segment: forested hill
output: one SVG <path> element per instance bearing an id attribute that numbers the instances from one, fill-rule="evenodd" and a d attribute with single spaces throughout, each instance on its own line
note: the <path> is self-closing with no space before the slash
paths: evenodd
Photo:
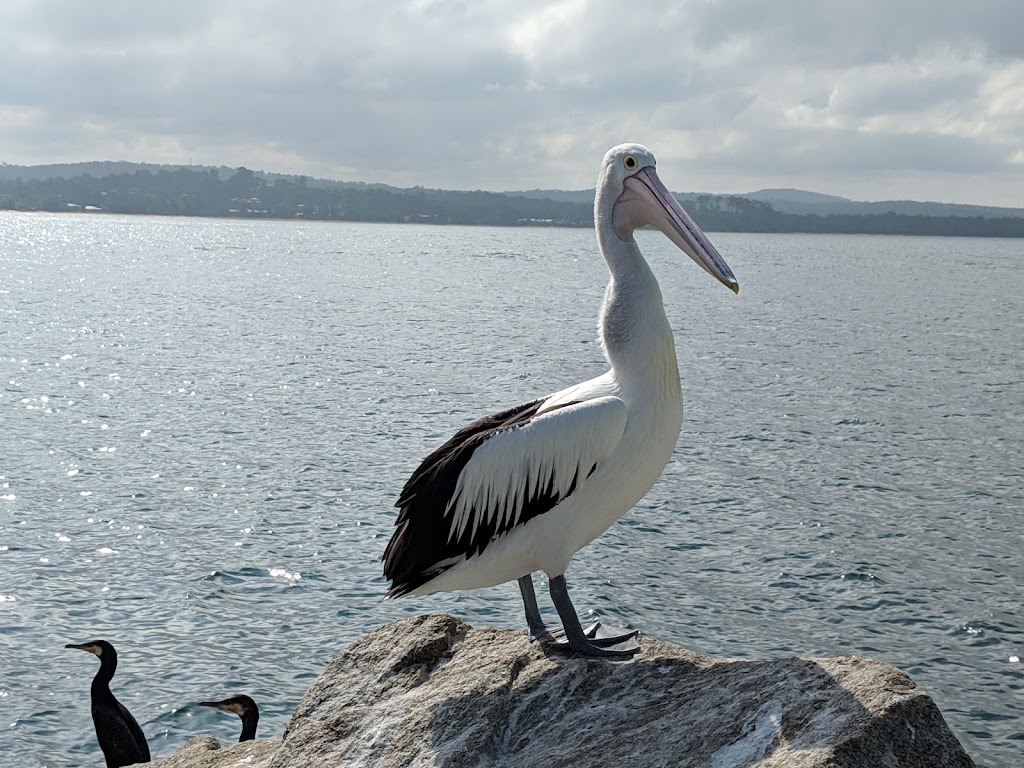
<path id="1" fill-rule="evenodd" d="M 334 220 L 480 225 L 592 227 L 592 191 L 504 193 L 452 191 L 416 187 L 407 189 L 356 182 L 338 182 L 256 172 L 246 169 L 144 166 L 98 163 L 61 166 L 68 176 L 31 172 L 32 168 L 0 167 L 0 209 L 31 211 L 81 211 L 138 214 L 265 218 L 300 218 Z M 1024 211 L 985 209 L 985 215 L 931 215 L 876 209 L 870 213 L 836 213 L 825 207 L 814 213 L 788 211 L 785 198 L 776 203 L 751 195 L 678 195 L 700 227 L 710 231 L 851 233 L 1024 237 Z M 114 171 L 98 175 L 92 173 L 112 166 Z M 965 213 L 973 207 L 961 206 Z"/>

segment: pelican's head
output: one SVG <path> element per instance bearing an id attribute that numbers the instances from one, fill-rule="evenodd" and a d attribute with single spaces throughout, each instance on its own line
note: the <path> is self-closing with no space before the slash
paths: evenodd
<path id="1" fill-rule="evenodd" d="M 595 205 L 595 220 L 598 226 L 610 226 L 619 239 L 626 242 L 632 241 L 634 230 L 647 225 L 656 227 L 706 271 L 737 294 L 740 287 L 729 266 L 694 221 L 667 189 L 658 176 L 653 152 L 638 144 L 622 144 L 611 149 L 605 155 L 599 177 Z"/>

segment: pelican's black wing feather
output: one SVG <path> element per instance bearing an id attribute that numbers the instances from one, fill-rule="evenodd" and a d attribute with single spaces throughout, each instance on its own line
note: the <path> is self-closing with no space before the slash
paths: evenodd
<path id="1" fill-rule="evenodd" d="M 468 529 L 459 537 L 449 538 L 449 525 L 442 519 L 457 485 L 460 474 L 479 446 L 496 433 L 527 424 L 537 413 L 546 398 L 541 398 L 477 420 L 459 430 L 455 435 L 425 458 L 406 483 L 395 505 L 401 510 L 395 523 L 396 528 L 383 556 L 384 574 L 392 583 L 387 596 L 396 597 L 408 593 L 435 577 L 449 566 L 438 567 L 439 563 L 464 555 L 478 554 L 495 534 L 497 530 L 479 530 L 470 542 L 472 532 Z M 557 504 L 559 499 L 543 492 L 525 504 L 519 523 L 523 523 Z"/>

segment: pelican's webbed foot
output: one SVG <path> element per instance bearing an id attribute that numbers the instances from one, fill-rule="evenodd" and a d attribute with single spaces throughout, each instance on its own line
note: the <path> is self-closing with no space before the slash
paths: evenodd
<path id="1" fill-rule="evenodd" d="M 581 624 L 567 593 L 567 586 L 563 575 L 550 580 L 550 593 L 563 624 L 563 629 L 549 630 L 542 620 L 537 602 L 531 575 L 527 574 L 518 580 L 524 604 L 531 642 L 539 641 L 558 649 L 595 657 L 628 658 L 641 649 L 636 640 L 637 630 L 628 631 L 607 627 L 597 620 L 585 628 Z"/>
<path id="2" fill-rule="evenodd" d="M 640 647 L 636 640 L 637 631 L 615 634 L 597 622 L 586 631 L 582 628 L 579 619 L 568 595 L 564 574 L 550 580 L 549 587 L 552 600 L 562 620 L 565 638 L 556 641 L 553 646 L 564 648 L 587 656 L 617 658 L 629 658 L 639 651 Z"/>

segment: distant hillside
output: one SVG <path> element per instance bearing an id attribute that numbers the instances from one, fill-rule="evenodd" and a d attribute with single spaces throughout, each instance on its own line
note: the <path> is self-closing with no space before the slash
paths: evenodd
<path id="1" fill-rule="evenodd" d="M 824 215 L 858 215 L 867 216 L 891 213 L 910 216 L 1008 218 L 1024 218 L 1024 208 L 995 207 L 932 202 L 908 201 L 904 200 L 868 202 L 851 200 L 841 197 L 792 189 L 765 189 L 739 196 L 767 203 L 777 210 L 786 213 Z"/>
<path id="2" fill-rule="evenodd" d="M 82 211 L 164 215 L 285 218 L 513 226 L 593 226 L 593 190 L 535 190 L 505 193 L 455 191 L 417 187 L 406 189 L 380 184 L 330 180 L 221 167 L 160 165 L 113 162 L 99 162 L 38 166 L 0 165 L 0 210 Z M 864 203 L 802 190 L 774 189 L 740 195 L 676 194 L 702 228 L 712 231 L 905 234 L 1024 237 L 1024 210 L 907 201 Z"/>
<path id="3" fill-rule="evenodd" d="M 932 202 L 894 201 L 862 202 L 843 197 L 796 189 L 764 189 L 749 193 L 710 196 L 718 199 L 741 198 L 766 203 L 780 213 L 826 216 L 832 215 L 875 216 L 891 213 L 909 216 L 946 217 L 1024 218 L 1024 208 L 993 207 Z M 594 190 L 564 191 L 563 190 L 534 190 L 510 192 L 506 194 L 537 199 L 548 199 L 560 201 L 593 204 Z M 684 202 L 706 197 L 708 193 L 684 192 L 675 192 L 676 197 Z"/>
<path id="4" fill-rule="evenodd" d="M 747 193 L 711 196 L 716 198 L 739 197 L 766 203 L 779 212 L 796 214 L 869 216 L 890 213 L 911 216 L 946 217 L 1024 218 L 1024 208 L 1015 208 L 901 200 L 891 201 L 855 201 L 844 197 L 791 188 L 769 188 Z M 139 171 L 157 172 L 183 170 L 208 172 L 215 169 L 220 180 L 227 180 L 235 174 L 236 169 L 223 166 L 183 165 L 167 165 L 118 161 L 95 161 L 89 162 L 25 166 L 0 163 L 0 180 L 73 178 L 88 175 L 99 178 Z M 309 187 L 330 190 L 361 188 L 400 192 L 401 188 L 375 183 L 333 180 L 278 173 L 255 171 L 257 176 L 271 182 L 277 179 L 296 181 L 303 179 Z M 579 190 L 534 189 L 523 191 L 510 191 L 502 193 L 509 196 L 593 205 L 593 189 Z M 692 201 L 708 194 L 696 192 L 676 192 L 676 196 L 683 201 Z"/>
<path id="5" fill-rule="evenodd" d="M 772 203 L 789 203 L 799 205 L 825 205 L 851 202 L 848 198 L 791 188 L 769 188 L 742 195 L 751 199 Z"/>
<path id="6" fill-rule="evenodd" d="M 19 179 L 27 180 L 34 179 L 44 180 L 61 177 L 66 179 L 81 176 L 90 175 L 98 178 L 118 174 L 133 173 L 141 170 L 153 172 L 183 169 L 209 171 L 212 166 L 154 164 L 119 161 L 94 161 L 86 162 L 24 166 L 0 163 L 0 180 L 13 181 Z M 229 177 L 234 173 L 234 169 L 223 168 Z"/>
<path id="7" fill-rule="evenodd" d="M 594 189 L 566 191 L 567 190 L 549 190 L 533 189 L 535 190 L 517 191 L 508 191 L 505 193 L 511 196 L 522 197 L 530 199 L 545 199 L 563 202 L 579 203 L 593 206 L 595 193 Z"/>
<path id="8" fill-rule="evenodd" d="M 518 198 L 496 193 L 397 188 L 358 182 L 339 182 L 256 172 L 240 167 L 225 174 L 218 168 L 164 167 L 154 173 L 146 168 L 103 176 L 88 174 L 67 178 L 43 173 L 44 178 L 0 179 L 0 209 L 59 212 L 80 211 L 138 214 L 262 218 L 297 218 L 336 220 L 515 226 L 589 226 L 593 223 L 591 207 L 553 201 Z"/>

